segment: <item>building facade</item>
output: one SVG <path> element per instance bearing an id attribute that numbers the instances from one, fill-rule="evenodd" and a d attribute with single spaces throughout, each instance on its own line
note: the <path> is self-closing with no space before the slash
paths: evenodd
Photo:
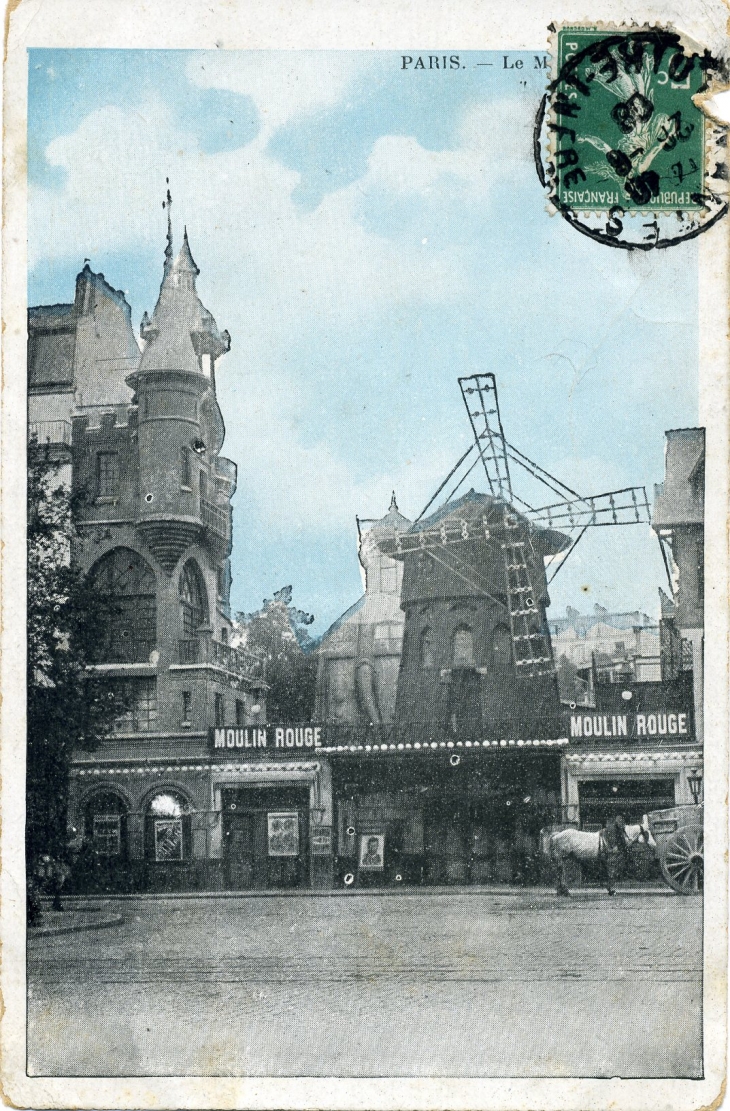
<path id="1" fill-rule="evenodd" d="M 365 594 L 329 629 L 319 648 L 314 722 L 268 722 L 264 661 L 233 643 L 230 610 L 231 499 L 236 487 L 236 465 L 221 454 L 225 432 L 216 394 L 216 366 L 231 344 L 201 301 L 187 235 L 174 258 L 170 227 L 158 302 L 136 341 L 126 298 L 86 265 L 78 277 L 74 302 L 29 310 L 29 430 L 32 443 L 45 446 L 82 500 L 74 558 L 110 603 L 102 650 L 89 671 L 90 684 L 114 685 L 125 707 L 112 732 L 94 752 L 76 751 L 72 762 L 70 811 L 76 859 L 72 883 L 81 891 L 275 888 L 292 886 L 529 883 L 544 879 L 539 849 L 541 829 L 566 822 L 594 829 L 619 809 L 629 821 L 654 808 L 696 801 L 701 782 L 702 472 L 699 429 L 668 434 L 666 483 L 657 492 L 654 527 L 672 551 L 675 590 L 664 606 L 658 676 L 656 631 L 639 614 L 605 615 L 551 627 L 544 560 L 562 549 L 566 538 L 551 529 L 537 529 L 500 499 L 471 492 L 415 525 L 400 513 L 394 497 L 384 518 L 358 522 L 358 554 L 365 578 Z M 592 641 L 588 697 L 561 700 L 555 663 L 556 649 L 586 671 L 585 644 Z"/>
<path id="2" fill-rule="evenodd" d="M 703 747 L 696 726 L 696 696 L 691 667 L 683 666 L 670 676 L 661 674 L 659 628 L 639 612 L 576 614 L 550 621 L 543 559 L 560 548 L 560 535 L 531 536 L 530 590 L 550 663 L 518 678 L 521 649 L 510 621 L 509 584 L 515 563 L 505 565 L 498 529 L 487 541 L 464 541 L 450 557 L 446 544 L 432 552 L 418 537 L 455 526 L 448 518 L 410 526 L 401 518 L 379 537 L 380 558 L 404 567 L 400 584 L 401 636 L 389 640 L 388 668 L 379 671 L 379 699 L 388 716 L 372 717 L 357 677 L 358 644 L 376 642 L 375 634 L 362 638 L 363 615 L 370 614 L 377 628 L 380 580 L 366 575 L 366 594 L 325 634 L 320 647 L 317 712 L 332 773 L 334 875 L 343 882 L 409 884 L 528 883 L 546 879 L 539 851 L 540 830 L 560 823 L 596 830 L 619 812 L 629 822 L 640 821 L 647 811 L 700 801 Z M 491 498 L 471 493 L 447 513 L 474 538 L 473 522 L 489 514 Z M 585 688 L 581 698 L 561 698 L 552 661 L 558 652 L 569 657 Z M 636 880 L 657 879 L 658 863 L 639 854 L 634 861 Z M 360 867 L 370 845 L 377 846 L 381 870 Z M 387 675 L 392 685 L 388 694 L 380 689 Z M 387 621 L 394 620 L 391 596 Z"/>
<path id="3" fill-rule="evenodd" d="M 230 600 L 231 499 L 236 487 L 236 465 L 222 454 L 224 426 L 216 395 L 216 365 L 231 343 L 197 295 L 197 270 L 186 235 L 175 258 L 170 225 L 159 297 L 151 319 L 145 314 L 137 344 L 126 299 L 87 265 L 78 276 L 74 303 L 30 308 L 28 330 L 29 438 L 62 463 L 62 478 L 82 497 L 72 557 L 110 603 L 102 648 L 89 673 L 90 684 L 113 685 L 125 707 L 113 730 L 94 752 L 77 751 L 73 758 L 69 817 L 75 861 L 72 883 L 80 890 L 164 890 L 311 883 L 309 805 L 320 803 L 327 774 L 316 761 L 293 760 L 242 762 L 239 752 L 215 752 L 211 739 L 213 727 L 256 728 L 266 721 L 266 686 L 263 660 L 231 644 Z"/>
<path id="4" fill-rule="evenodd" d="M 549 619 L 549 625 L 563 701 L 592 703 L 594 678 L 601 682 L 648 682 L 661 680 L 659 625 L 646 614 L 638 611 L 612 613 L 596 603 L 592 614 L 582 614 L 569 605 L 565 618 Z"/>

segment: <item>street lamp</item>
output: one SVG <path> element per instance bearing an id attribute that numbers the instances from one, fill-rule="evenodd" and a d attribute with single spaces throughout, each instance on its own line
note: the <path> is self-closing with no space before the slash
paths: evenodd
<path id="1" fill-rule="evenodd" d="M 694 768 L 687 777 L 688 785 L 692 794 L 693 801 L 696 806 L 699 803 L 702 789 L 702 783 L 703 781 L 700 769 Z"/>

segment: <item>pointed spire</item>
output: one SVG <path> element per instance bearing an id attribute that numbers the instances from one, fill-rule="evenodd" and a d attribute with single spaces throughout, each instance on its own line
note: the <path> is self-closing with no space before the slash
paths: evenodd
<path id="1" fill-rule="evenodd" d="M 166 195 L 166 199 L 163 203 L 163 209 L 167 208 L 167 241 L 165 251 L 164 276 L 168 272 L 172 263 L 173 253 L 173 239 L 171 219 L 171 208 L 172 202 L 171 193 L 169 187 L 169 179 L 165 179 L 168 186 Z"/>
<path id="2" fill-rule="evenodd" d="M 389 509 L 390 512 L 398 512 L 398 506 L 396 500 L 396 495 L 394 490 L 393 490 L 390 504 Z"/>
<path id="3" fill-rule="evenodd" d="M 200 272 L 192 256 L 188 239 L 187 229 L 185 226 L 182 246 L 174 264 L 175 271 L 186 271 L 191 272 L 197 276 Z"/>

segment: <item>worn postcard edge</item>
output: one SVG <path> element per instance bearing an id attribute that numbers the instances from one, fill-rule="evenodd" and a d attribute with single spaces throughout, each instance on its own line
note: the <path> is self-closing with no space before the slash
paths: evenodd
<path id="1" fill-rule="evenodd" d="M 719 1105 L 725 1089 L 727 950 L 727 745 L 728 605 L 728 356 L 727 320 L 730 220 L 722 221 L 699 238 L 701 293 L 700 424 L 707 428 L 706 561 L 708 572 L 706 618 L 706 728 L 707 894 L 705 898 L 704 1016 L 705 1074 L 704 1080 L 480 1079 L 206 1078 L 202 1077 L 28 1078 L 25 1074 L 25 939 L 22 831 L 24 819 L 24 556 L 26 293 L 26 148 L 27 46 L 161 48 L 403 49 L 417 45 L 422 49 L 546 49 L 549 23 L 630 22 L 636 10 L 615 0 L 544 4 L 541 0 L 505 9 L 500 3 L 465 0 L 446 6 L 431 0 L 397 6 L 386 0 L 295 0 L 282 7 L 265 3 L 158 0 L 153 7 L 138 0 L 98 0 L 93 10 L 72 0 L 24 0 L 6 10 L 3 249 L 2 548 L 2 817 L 2 1092 L 8 1106 L 39 1108 L 448 1108 L 571 1109 L 673 1107 L 673 1111 Z M 679 8 L 651 3 L 642 13 L 645 21 L 673 25 L 717 54 L 727 53 L 726 9 L 694 2 Z"/>

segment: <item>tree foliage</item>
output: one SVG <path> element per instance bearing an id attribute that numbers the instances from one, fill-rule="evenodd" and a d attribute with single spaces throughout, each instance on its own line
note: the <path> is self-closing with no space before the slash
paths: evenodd
<path id="1" fill-rule="evenodd" d="M 317 661 L 312 653 L 318 642 L 311 637 L 307 628 L 314 622 L 314 616 L 292 605 L 292 586 L 285 586 L 276 592 L 272 599 L 264 599 L 261 609 L 252 613 L 239 613 L 236 618 L 242 627 L 247 649 L 264 655 L 267 666 L 266 675 L 269 688 L 267 695 L 267 716 L 270 721 L 309 721 L 313 713 L 316 681 Z"/>
<path id="2" fill-rule="evenodd" d="M 28 460 L 27 607 L 27 849 L 30 862 L 43 852 L 61 858 L 65 848 L 70 764 L 74 748 L 93 750 L 108 732 L 123 706 L 117 693 L 91 681 L 86 669 L 98 650 L 108 614 L 108 602 L 92 588 L 72 559 L 79 495 L 72 495 L 62 479 L 60 468 L 43 448 L 32 442 Z"/>

